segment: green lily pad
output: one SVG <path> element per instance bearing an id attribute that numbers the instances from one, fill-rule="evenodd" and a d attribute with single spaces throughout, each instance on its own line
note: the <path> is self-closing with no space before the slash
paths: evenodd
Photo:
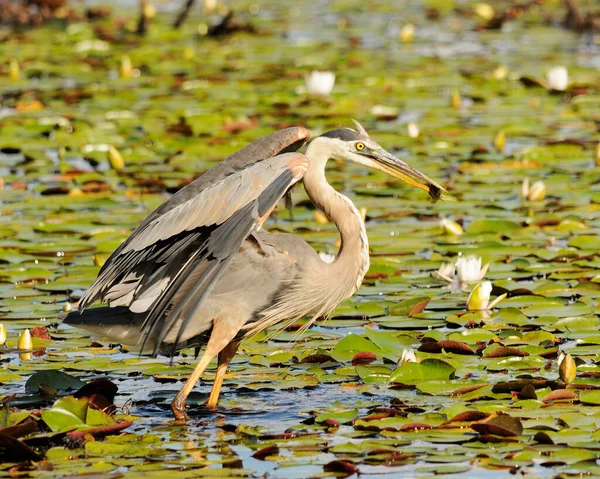
<path id="1" fill-rule="evenodd" d="M 77 399 L 72 396 L 68 396 L 59 399 L 53 404 L 52 408 L 42 411 L 42 418 L 53 432 L 69 430 L 75 427 L 85 424 L 86 413 L 88 408 L 88 398 L 84 397 Z"/>
<path id="2" fill-rule="evenodd" d="M 426 381 L 444 381 L 453 377 L 455 370 L 453 366 L 444 361 L 437 359 L 426 359 L 419 363 L 413 363 L 411 362 L 403 364 L 393 371 L 389 379 L 390 382 L 397 383 L 401 383 L 409 385 L 416 385 Z"/>

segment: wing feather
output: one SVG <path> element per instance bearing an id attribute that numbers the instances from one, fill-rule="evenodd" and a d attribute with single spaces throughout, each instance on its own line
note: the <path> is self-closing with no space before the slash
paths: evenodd
<path id="1" fill-rule="evenodd" d="M 261 161 L 232 174 L 150 221 L 145 221 L 125 244 L 112 255 L 102 268 L 96 280 L 80 300 L 80 312 L 96 299 L 109 300 L 111 306 L 128 306 L 134 312 L 148 312 L 140 332 L 144 343 L 150 338 L 155 339 L 155 352 L 174 326 L 178 326 L 176 346 L 198 306 L 207 295 L 247 236 L 259 227 L 266 216 L 290 187 L 300 179 L 308 166 L 308 160 L 300 153 L 288 153 Z M 181 294 L 182 287 L 191 275 L 200 278 L 191 288 L 185 287 L 185 294 Z"/>
<path id="2" fill-rule="evenodd" d="M 97 299 L 104 299 L 105 295 L 116 282 L 121 282 L 124 272 L 129 272 L 152 259 L 157 260 L 189 248 L 197 241 L 197 229 L 223 223 L 242 206 L 256 200 L 262 189 L 256 186 L 257 180 L 262 185 L 266 185 L 275 177 L 282 167 L 287 168 L 288 157 L 281 159 L 271 158 L 252 165 L 229 176 L 201 191 L 194 197 L 150 221 L 143 223 L 143 228 L 139 227 L 126 242 L 126 246 L 118 248 L 107 261 L 101 270 L 98 277 L 82 297 L 79 304 L 81 311 Z M 232 196 L 224 196 L 222 192 L 231 191 L 231 184 L 236 188 Z M 226 202 L 226 212 L 218 206 Z"/>
<path id="3" fill-rule="evenodd" d="M 177 319 L 181 316 L 181 323 L 174 344 L 173 351 L 181 339 L 186 327 L 204 298 L 206 297 L 234 255 L 239 249 L 243 242 L 258 224 L 259 220 L 271 210 L 283 196 L 289 187 L 299 179 L 291 169 L 286 169 L 281 174 L 265 187 L 255 203 L 250 203 L 238 211 L 220 228 L 216 230 L 209 240 L 208 250 L 216 251 L 215 245 L 225 245 L 211 261 L 219 264 L 208 274 L 203 274 L 198 282 L 175 304 L 173 309 L 168 312 L 167 319 L 171 324 L 163 328 L 156 344 L 161 344 L 165 336 Z M 204 267 L 204 264 L 195 264 L 188 273 L 195 277 L 195 271 Z M 233 251 L 233 254 L 227 254 L 226 251 Z M 176 294 L 178 290 L 174 290 L 172 296 Z M 186 308 L 185 315 L 180 314 Z"/>

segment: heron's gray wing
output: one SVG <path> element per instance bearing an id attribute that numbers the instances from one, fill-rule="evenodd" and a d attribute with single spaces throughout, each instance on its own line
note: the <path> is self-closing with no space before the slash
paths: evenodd
<path id="1" fill-rule="evenodd" d="M 189 185 L 182 189 L 151 213 L 136 229 L 113 253 L 102 267 L 96 280 L 79 301 L 79 309 L 83 310 L 97 299 L 105 300 L 113 304 L 129 305 L 135 295 L 139 293 L 138 286 L 142 279 L 146 284 L 155 284 L 158 279 L 167 276 L 165 268 L 173 251 L 186 250 L 194 240 L 194 236 L 188 235 L 178 236 L 183 231 L 174 227 L 172 221 L 176 218 L 180 226 L 188 219 L 188 226 L 208 224 L 211 218 L 222 205 L 222 200 L 230 197 L 234 202 L 240 198 L 232 198 L 234 184 L 228 180 L 254 164 L 279 154 L 297 149 L 309 138 L 309 131 L 300 127 L 292 127 L 269 134 L 256 140 L 209 170 Z M 139 263 L 147 264 L 150 259 L 165 249 L 165 243 L 156 244 L 150 251 L 148 244 L 159 239 L 169 245 L 162 258 L 163 269 L 148 266 L 147 270 L 135 270 L 135 266 Z M 152 299 L 148 294 L 158 291 L 143 289 L 149 293 L 145 296 L 148 304 Z M 130 254 L 132 250 L 145 252 L 137 255 Z M 139 308 L 143 311 L 143 304 L 139 303 Z M 205 214 L 204 220 L 199 216 Z"/>
<path id="2" fill-rule="evenodd" d="M 109 263 L 112 256 L 116 256 L 140 235 L 144 232 L 147 226 L 161 216 L 196 197 L 200 192 L 220 182 L 227 177 L 253 164 L 283 153 L 296 151 L 310 138 L 310 132 L 302 127 L 292 127 L 280 130 L 259 138 L 228 157 L 222 162 L 214 166 L 188 185 L 177 192 L 167 201 L 154 210 L 136 229 L 125 242 L 121 244 L 105 264 Z M 84 304 L 89 304 L 96 299 L 86 295 L 81 299 L 85 299 Z"/>
<path id="3" fill-rule="evenodd" d="M 156 349 L 179 319 L 179 332 L 175 345 L 198 306 L 210 290 L 248 235 L 260 227 L 287 189 L 302 177 L 309 164 L 307 159 L 300 153 L 287 153 L 251 165 L 230 175 L 218 183 L 202 191 L 195 197 L 147 223 L 145 230 L 121 250 L 102 271 L 90 289 L 92 295 L 107 299 L 111 305 L 127 305 L 133 313 L 148 312 L 140 332 L 145 341 L 152 336 Z M 190 275 L 199 279 L 184 295 L 178 293 Z"/>

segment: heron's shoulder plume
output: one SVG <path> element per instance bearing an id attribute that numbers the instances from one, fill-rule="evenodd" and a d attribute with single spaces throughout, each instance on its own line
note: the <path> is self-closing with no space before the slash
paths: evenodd
<path id="1" fill-rule="evenodd" d="M 338 129 L 327 132 L 321 135 L 322 137 L 333 138 L 339 139 L 345 142 L 356 141 L 363 139 L 363 135 L 352 129 L 348 128 L 341 128 L 343 129 Z"/>

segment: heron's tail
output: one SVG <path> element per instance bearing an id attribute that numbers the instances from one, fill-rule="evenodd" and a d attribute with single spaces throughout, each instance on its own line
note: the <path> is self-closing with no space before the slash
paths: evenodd
<path id="1" fill-rule="evenodd" d="M 76 310 L 69 312 L 66 316 L 62 317 L 64 323 L 93 333 L 97 335 L 122 344 L 135 347 L 138 343 L 140 335 L 140 329 L 144 319 L 145 314 L 138 314 L 131 312 L 127 307 L 121 306 L 116 307 L 106 307 L 90 308 L 85 310 L 81 313 Z"/>

